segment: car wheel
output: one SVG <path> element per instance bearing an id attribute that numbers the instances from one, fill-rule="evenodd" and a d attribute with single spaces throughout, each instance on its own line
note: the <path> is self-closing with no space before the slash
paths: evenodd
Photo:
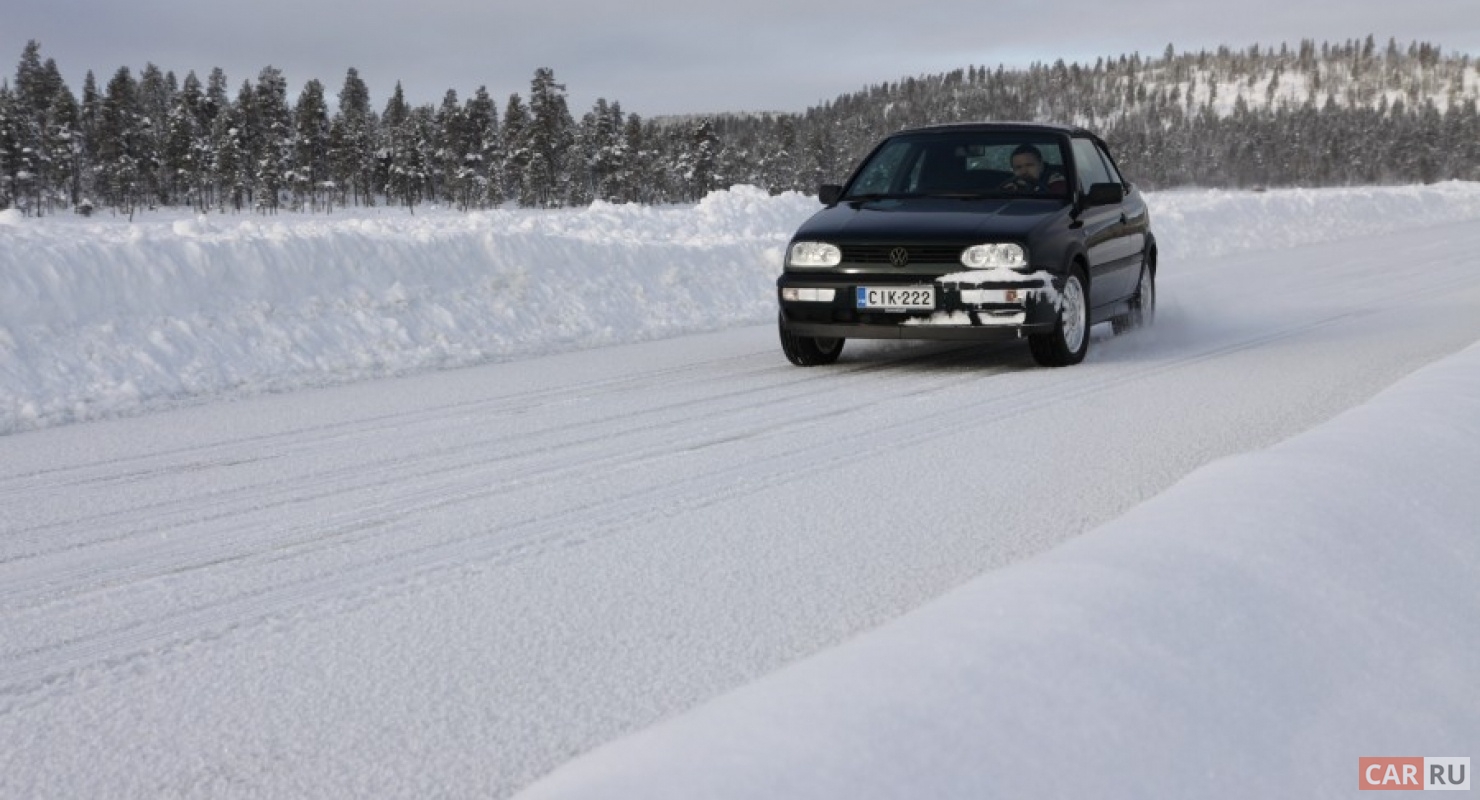
<path id="1" fill-rule="evenodd" d="M 1154 322 L 1156 299 L 1155 276 L 1148 263 L 1142 263 L 1137 293 L 1130 301 L 1130 310 L 1125 314 L 1112 319 L 1113 331 L 1118 334 L 1150 325 Z"/>
<path id="2" fill-rule="evenodd" d="M 788 331 L 784 324 L 779 324 L 779 333 L 783 352 L 792 364 L 805 367 L 824 365 L 833 363 L 838 359 L 842 351 L 845 339 L 841 338 L 825 338 L 798 336 Z"/>
<path id="3" fill-rule="evenodd" d="M 1057 367 L 1073 365 L 1083 361 L 1089 346 L 1088 297 L 1084 287 L 1083 271 L 1076 265 L 1065 279 L 1060 298 L 1059 318 L 1052 333 L 1029 336 L 1029 345 L 1034 359 L 1040 366 Z"/>

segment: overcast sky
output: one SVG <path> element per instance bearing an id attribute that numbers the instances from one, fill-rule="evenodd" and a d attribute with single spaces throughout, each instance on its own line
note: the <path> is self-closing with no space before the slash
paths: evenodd
<path id="1" fill-rule="evenodd" d="M 550 67 L 567 89 L 571 111 L 578 119 L 598 97 L 620 101 L 624 110 L 645 116 L 728 111 L 796 111 L 874 84 L 974 65 L 1014 67 L 1060 59 L 1092 64 L 1096 57 L 1135 52 L 1159 56 L 1168 43 L 1187 49 L 1365 38 L 1429 41 L 1451 51 L 1480 56 L 1480 0 L 1328 0 L 1318 3 L 1283 0 L 1242 0 L 1214 5 L 1182 0 L 1026 2 L 1022 0 L 651 0 L 630 6 L 599 0 L 530 0 L 515 3 L 456 0 L 263 0 L 226 3 L 204 0 L 0 0 L 0 75 L 10 82 L 27 39 L 40 41 L 42 57 L 55 59 L 75 94 L 89 68 L 102 88 L 121 65 L 138 72 L 149 61 L 183 79 L 192 69 L 203 81 L 213 67 L 223 67 L 233 91 L 269 65 L 284 71 L 293 100 L 307 79 L 320 79 L 334 100 L 348 67 L 356 67 L 380 110 L 399 79 L 412 103 L 438 103 L 449 88 L 462 99 L 484 84 L 502 109 L 510 92 L 526 94 L 535 68 Z"/>

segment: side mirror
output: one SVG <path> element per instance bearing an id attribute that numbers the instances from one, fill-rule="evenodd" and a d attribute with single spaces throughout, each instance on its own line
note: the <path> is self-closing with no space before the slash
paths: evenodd
<path id="1" fill-rule="evenodd" d="M 1091 185 L 1084 201 L 1084 207 L 1092 207 L 1119 204 L 1124 200 L 1125 192 L 1123 185 L 1118 183 L 1097 183 Z"/>
<path id="2" fill-rule="evenodd" d="M 842 186 L 838 185 L 825 184 L 819 187 L 818 196 L 820 202 L 825 205 L 834 205 L 842 195 Z"/>

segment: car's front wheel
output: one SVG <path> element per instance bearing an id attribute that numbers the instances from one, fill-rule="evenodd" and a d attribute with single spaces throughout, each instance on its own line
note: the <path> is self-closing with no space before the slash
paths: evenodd
<path id="1" fill-rule="evenodd" d="M 1155 275 L 1149 263 L 1142 262 L 1137 294 L 1131 299 L 1129 311 L 1125 314 L 1112 319 L 1113 331 L 1118 334 L 1151 325 L 1154 320 L 1156 301 Z"/>
<path id="2" fill-rule="evenodd" d="M 789 331 L 783 322 L 778 322 L 779 334 L 783 351 L 790 362 L 795 365 L 806 367 L 830 364 L 838 359 L 842 351 L 845 339 L 797 336 Z"/>
<path id="3" fill-rule="evenodd" d="M 1059 318 L 1051 333 L 1029 336 L 1029 345 L 1034 359 L 1040 366 L 1053 367 L 1069 366 L 1080 363 L 1087 353 L 1090 338 L 1089 333 L 1088 301 L 1082 270 L 1076 266 L 1069 273 L 1060 292 Z"/>

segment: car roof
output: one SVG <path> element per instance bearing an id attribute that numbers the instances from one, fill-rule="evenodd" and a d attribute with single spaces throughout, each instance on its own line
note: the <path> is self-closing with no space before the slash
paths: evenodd
<path id="1" fill-rule="evenodd" d="M 968 132 L 1035 132 L 1098 137 L 1090 131 L 1081 127 L 1051 123 L 1008 121 L 996 121 L 992 122 L 965 122 L 941 124 L 902 129 L 893 134 Z"/>

